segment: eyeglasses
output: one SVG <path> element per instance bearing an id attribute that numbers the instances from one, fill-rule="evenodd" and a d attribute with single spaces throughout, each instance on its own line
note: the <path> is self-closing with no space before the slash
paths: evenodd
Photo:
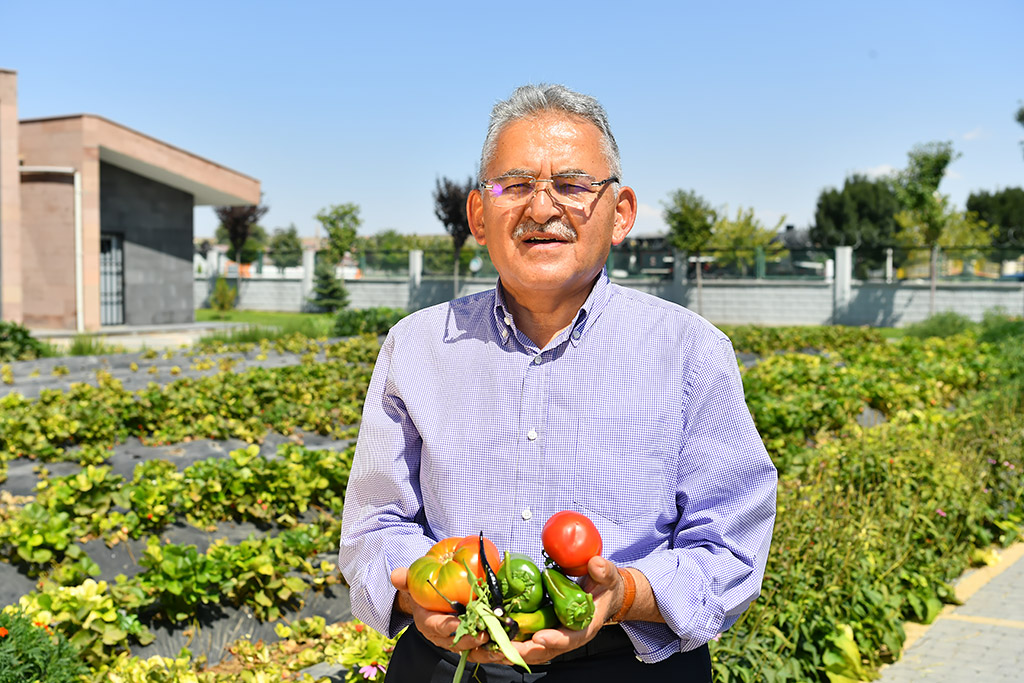
<path id="1" fill-rule="evenodd" d="M 480 183 L 480 187 L 497 207 L 513 207 L 530 203 L 538 190 L 538 183 L 551 183 L 547 189 L 552 200 L 559 205 L 581 209 L 586 207 L 605 184 L 619 182 L 618 178 L 614 176 L 598 181 L 594 177 L 584 174 L 559 174 L 546 179 L 540 179 L 526 175 L 511 175 L 499 176 Z"/>

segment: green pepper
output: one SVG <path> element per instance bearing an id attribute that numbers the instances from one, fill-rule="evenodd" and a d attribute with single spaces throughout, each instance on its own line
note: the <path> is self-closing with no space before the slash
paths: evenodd
<path id="1" fill-rule="evenodd" d="M 536 611 L 542 604 L 544 596 L 544 591 L 541 571 L 538 567 L 528 556 L 518 553 L 506 552 L 504 560 L 498 572 L 498 577 L 504 597 L 504 604 L 508 611 L 512 612 L 527 613 Z"/>
<path id="2" fill-rule="evenodd" d="M 520 612 L 513 612 L 508 615 L 519 624 L 519 631 L 513 639 L 519 641 L 529 640 L 533 633 L 545 629 L 557 628 L 560 624 L 553 606 L 549 604 L 535 611 L 526 613 Z"/>
<path id="3" fill-rule="evenodd" d="M 581 630 L 587 627 L 594 616 L 595 608 L 592 595 L 582 589 L 579 585 L 557 570 L 547 568 L 542 574 L 544 586 L 551 599 L 555 613 L 562 625 L 573 630 Z"/>

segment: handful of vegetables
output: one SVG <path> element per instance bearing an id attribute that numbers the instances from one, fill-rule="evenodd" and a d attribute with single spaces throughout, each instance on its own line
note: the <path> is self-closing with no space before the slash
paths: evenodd
<path id="1" fill-rule="evenodd" d="M 565 548 L 549 548 L 548 534 L 543 538 L 549 566 L 542 570 L 525 554 L 505 552 L 504 561 L 496 561 L 497 549 L 480 532 L 479 537 L 454 538 L 441 541 L 409 567 L 409 589 L 414 600 L 425 608 L 459 615 L 459 626 L 454 635 L 455 642 L 465 635 L 474 636 L 486 630 L 491 641 L 509 661 L 531 671 L 510 641 L 526 641 L 537 631 L 562 626 L 574 630 L 583 630 L 590 624 L 595 612 L 593 596 L 559 569 L 551 558 L 559 555 Z M 571 512 L 589 525 L 588 535 L 598 540 L 583 552 L 599 556 L 601 549 L 600 537 L 590 520 Z M 463 651 L 454 681 L 460 681 L 469 653 Z M 578 552 L 576 562 L 585 569 L 589 556 L 581 560 Z M 564 513 L 557 513 L 545 526 L 546 533 L 551 521 Z"/>

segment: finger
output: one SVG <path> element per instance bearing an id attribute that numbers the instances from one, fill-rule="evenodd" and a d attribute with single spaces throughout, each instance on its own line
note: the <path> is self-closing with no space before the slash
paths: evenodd
<path id="1" fill-rule="evenodd" d="M 391 582 L 396 589 L 400 591 L 408 591 L 408 569 L 404 567 L 393 569 L 390 575 Z"/>
<path id="2" fill-rule="evenodd" d="M 599 556 L 595 556 L 588 561 L 588 575 L 595 583 L 609 587 L 613 585 L 617 579 L 617 568 L 615 564 L 603 557 Z"/>

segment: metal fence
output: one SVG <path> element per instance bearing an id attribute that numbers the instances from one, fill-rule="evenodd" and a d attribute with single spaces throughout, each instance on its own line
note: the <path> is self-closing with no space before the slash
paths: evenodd
<path id="1" fill-rule="evenodd" d="M 1024 254 L 1019 250 L 1011 250 L 989 247 L 960 247 L 956 248 L 935 248 L 936 277 L 945 282 L 962 281 L 1014 281 L 1024 280 Z M 930 280 L 932 249 L 924 247 L 894 247 L 872 250 L 854 250 L 853 276 L 863 281 L 908 282 L 921 282 Z"/>

